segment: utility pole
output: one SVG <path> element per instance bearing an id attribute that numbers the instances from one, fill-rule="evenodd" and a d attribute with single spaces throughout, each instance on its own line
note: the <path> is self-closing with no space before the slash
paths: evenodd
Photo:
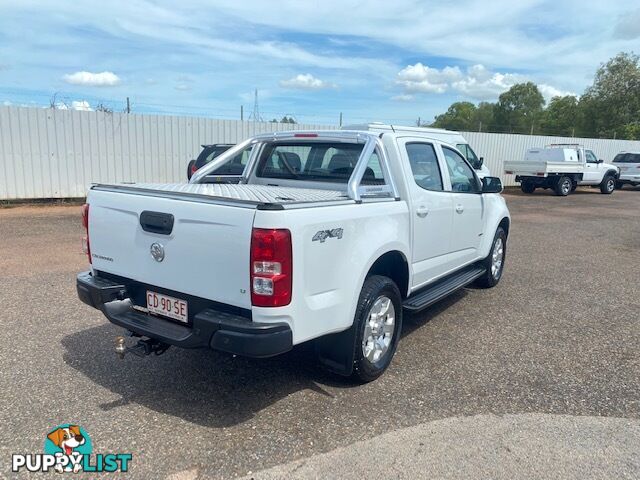
<path id="1" fill-rule="evenodd" d="M 242 122 L 244 118 L 243 111 L 243 105 L 241 105 L 240 108 L 240 119 Z"/>
<path id="2" fill-rule="evenodd" d="M 126 113 L 129 114 L 130 114 L 131 111 L 130 106 L 130 101 L 129 97 L 126 97 Z"/>
<path id="3" fill-rule="evenodd" d="M 530 135 L 533 135 L 534 131 L 534 125 L 532 122 L 531 126 Z"/>
<path id="4" fill-rule="evenodd" d="M 339 127 L 342 127 L 343 121 L 343 114 L 344 113 L 340 112 L 339 119 Z"/>
<path id="5" fill-rule="evenodd" d="M 482 121 L 479 122 L 478 132 L 482 132 Z"/>
<path id="6" fill-rule="evenodd" d="M 575 127 L 572 127 L 572 138 L 575 137 Z"/>
<path id="7" fill-rule="evenodd" d="M 263 121 L 259 111 L 258 96 L 258 91 L 256 87 L 254 95 L 254 105 L 252 114 L 249 116 L 249 120 L 253 120 L 255 122 L 259 122 Z"/>

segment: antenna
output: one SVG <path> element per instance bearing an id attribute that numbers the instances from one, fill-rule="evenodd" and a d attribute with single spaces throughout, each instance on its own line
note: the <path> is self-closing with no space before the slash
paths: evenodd
<path id="1" fill-rule="evenodd" d="M 259 109 L 258 95 L 258 91 L 256 87 L 254 94 L 254 105 L 253 110 L 250 116 L 249 115 L 249 120 L 253 120 L 255 122 L 260 122 L 264 121 L 260 114 Z"/>

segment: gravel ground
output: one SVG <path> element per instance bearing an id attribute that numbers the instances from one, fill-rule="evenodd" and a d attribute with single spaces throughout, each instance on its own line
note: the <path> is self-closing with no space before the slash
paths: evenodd
<path id="1" fill-rule="evenodd" d="M 20 207 L 0 210 L 0 366 L 0 419 L 4 441 L 0 443 L 0 476 L 9 476 L 11 453 L 41 452 L 47 430 L 63 422 L 80 423 L 92 437 L 95 452 L 132 452 L 131 478 L 234 478 L 272 467 L 311 458 L 317 469 L 330 468 L 317 454 L 342 455 L 351 450 L 355 462 L 361 442 L 391 442 L 417 455 L 416 438 L 431 442 L 428 452 L 440 452 L 467 431 L 472 439 L 486 431 L 488 445 L 495 445 L 496 434 L 517 449 L 524 430 L 528 447 L 516 450 L 524 470 L 536 458 L 558 468 L 558 476 L 578 471 L 593 477 L 640 477 L 638 427 L 640 405 L 640 189 L 625 189 L 608 196 L 591 189 L 581 189 L 565 199 L 541 192 L 528 196 L 513 193 L 505 194 L 513 217 L 506 267 L 500 286 L 490 290 L 465 289 L 407 322 L 399 349 L 390 370 L 376 382 L 359 387 L 320 370 L 305 346 L 270 360 L 248 360 L 214 352 L 171 349 L 160 357 L 118 359 L 113 352 L 113 340 L 122 330 L 108 323 L 102 314 L 78 302 L 75 291 L 75 273 L 87 268 L 81 245 L 80 207 Z M 581 457 L 567 446 L 567 455 L 555 456 L 536 439 L 565 435 L 591 439 L 590 452 L 608 438 L 619 446 L 596 459 L 611 459 L 609 470 L 594 460 L 590 471 L 572 469 Z M 452 470 L 452 477 L 497 477 L 494 472 L 511 471 L 504 455 L 480 448 L 449 457 L 459 468 Z M 398 457 L 406 462 L 394 465 L 398 472 L 412 472 L 411 457 Z M 319 478 L 337 472 L 315 471 Z"/>

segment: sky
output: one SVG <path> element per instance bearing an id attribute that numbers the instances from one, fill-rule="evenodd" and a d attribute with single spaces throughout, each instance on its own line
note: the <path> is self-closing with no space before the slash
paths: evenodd
<path id="1" fill-rule="evenodd" d="M 267 120 L 288 115 L 300 122 L 337 124 L 341 111 L 344 123 L 375 121 L 412 125 L 419 117 L 428 123 L 455 101 L 493 101 L 516 82 L 534 81 L 548 100 L 554 95 L 581 94 L 591 82 L 598 66 L 620 51 L 640 51 L 640 4 L 636 1 L 595 2 L 548 0 L 436 1 L 415 0 L 373 1 L 354 0 L 290 1 L 218 0 L 202 1 L 78 0 L 74 1 L 0 0 L 0 104 L 46 106 L 53 102 L 63 108 L 92 109 L 101 104 L 120 112 L 129 96 L 133 112 L 191 115 L 237 119 L 243 105 L 245 120 L 253 113 L 255 88 L 258 92 L 260 117 Z"/>

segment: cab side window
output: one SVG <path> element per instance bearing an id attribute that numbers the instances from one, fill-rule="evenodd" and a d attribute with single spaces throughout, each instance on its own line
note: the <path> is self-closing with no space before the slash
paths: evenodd
<path id="1" fill-rule="evenodd" d="M 475 176 L 471 168 L 459 153 L 447 147 L 443 146 L 442 148 L 446 163 L 449 173 L 453 192 L 475 193 L 481 190 Z"/>
<path id="2" fill-rule="evenodd" d="M 597 158 L 593 152 L 589 150 L 586 150 L 586 159 L 587 163 L 598 163 L 598 159 Z"/>
<path id="3" fill-rule="evenodd" d="M 442 178 L 435 150 L 432 144 L 424 143 L 412 142 L 406 144 L 406 150 L 414 179 L 417 185 L 426 190 L 439 191 L 443 191 L 443 185 Z"/>

